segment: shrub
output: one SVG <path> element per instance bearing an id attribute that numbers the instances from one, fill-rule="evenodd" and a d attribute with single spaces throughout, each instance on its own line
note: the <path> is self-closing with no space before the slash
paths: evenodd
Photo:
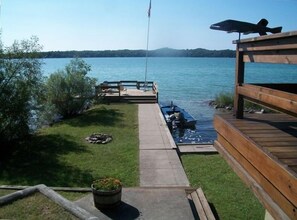
<path id="1" fill-rule="evenodd" d="M 54 105 L 60 115 L 64 117 L 67 117 L 75 115 L 83 111 L 93 98 L 95 93 L 95 89 L 96 79 L 85 76 L 92 69 L 83 59 L 75 58 L 67 65 L 64 70 L 59 70 L 52 74 L 50 76 L 46 83 L 47 93 L 47 98 L 48 102 Z"/>
<path id="2" fill-rule="evenodd" d="M 4 48 L 1 42 L 0 45 L 0 143 L 9 143 L 15 140 L 21 139 L 30 133 L 30 119 L 37 115 L 40 105 L 43 85 L 41 67 L 41 62 L 38 56 L 38 52 L 40 52 L 42 47 L 38 44 L 38 38 L 33 37 L 29 40 L 15 41 L 12 46 Z"/>

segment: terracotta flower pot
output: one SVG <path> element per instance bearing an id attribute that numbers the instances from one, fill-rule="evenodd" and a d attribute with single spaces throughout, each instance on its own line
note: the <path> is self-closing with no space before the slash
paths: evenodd
<path id="1" fill-rule="evenodd" d="M 91 186 L 93 194 L 95 208 L 102 209 L 113 208 L 118 205 L 120 204 L 121 200 L 122 190 L 122 186 L 115 190 L 107 191 L 103 191 L 97 190 L 93 187 L 93 183 Z"/>

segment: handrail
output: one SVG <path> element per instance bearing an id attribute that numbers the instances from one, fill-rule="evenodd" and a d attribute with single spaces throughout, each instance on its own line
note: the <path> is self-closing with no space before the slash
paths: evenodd
<path id="1" fill-rule="evenodd" d="M 109 88 L 113 88 L 121 86 L 126 87 L 130 87 L 138 89 L 144 88 L 145 87 L 149 89 L 154 90 L 154 86 L 155 82 L 151 81 L 146 81 L 148 82 L 142 81 L 107 81 L 102 83 L 99 85 L 95 87 L 100 88 L 105 88 L 103 87 Z"/>
<path id="2" fill-rule="evenodd" d="M 256 102 L 264 105 L 268 107 L 274 106 L 276 109 L 285 113 L 291 112 L 295 115 L 297 112 L 296 107 L 296 103 L 292 101 L 292 98 L 285 100 L 280 97 L 283 93 L 282 91 L 276 92 L 275 97 L 268 93 L 274 90 L 279 90 L 279 88 L 272 88 L 266 93 L 259 90 L 255 94 L 255 88 L 264 87 L 266 85 L 251 88 L 247 86 L 247 84 L 244 85 L 245 81 L 245 63 L 249 62 L 266 63 L 297 64 L 297 31 L 284 33 L 268 35 L 255 38 L 246 39 L 235 41 L 237 45 L 236 55 L 235 86 L 234 112 L 237 118 L 243 118 L 244 106 L 244 98 L 249 98 Z M 296 92 L 294 92 L 294 96 L 296 96 Z"/>

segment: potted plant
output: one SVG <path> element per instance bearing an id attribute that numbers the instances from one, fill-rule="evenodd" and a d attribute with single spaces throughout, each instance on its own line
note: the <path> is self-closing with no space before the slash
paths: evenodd
<path id="1" fill-rule="evenodd" d="M 93 194 L 94 202 L 95 207 L 99 209 L 110 208 L 112 208 L 116 206 L 121 203 L 122 188 L 122 184 L 120 180 L 112 177 L 106 177 L 100 179 L 94 180 L 91 186 Z"/>

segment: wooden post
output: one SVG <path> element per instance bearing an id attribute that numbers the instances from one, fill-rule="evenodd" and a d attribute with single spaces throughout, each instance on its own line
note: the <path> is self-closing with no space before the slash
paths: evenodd
<path id="1" fill-rule="evenodd" d="M 239 51 L 239 44 L 240 42 L 237 43 L 236 56 L 236 60 L 235 79 L 235 87 L 234 106 L 234 113 L 236 117 L 236 118 L 241 119 L 243 118 L 244 103 L 243 96 L 239 94 L 238 95 L 238 90 L 237 88 L 242 85 L 243 82 L 244 84 L 244 67 L 243 56 L 243 52 Z"/>

